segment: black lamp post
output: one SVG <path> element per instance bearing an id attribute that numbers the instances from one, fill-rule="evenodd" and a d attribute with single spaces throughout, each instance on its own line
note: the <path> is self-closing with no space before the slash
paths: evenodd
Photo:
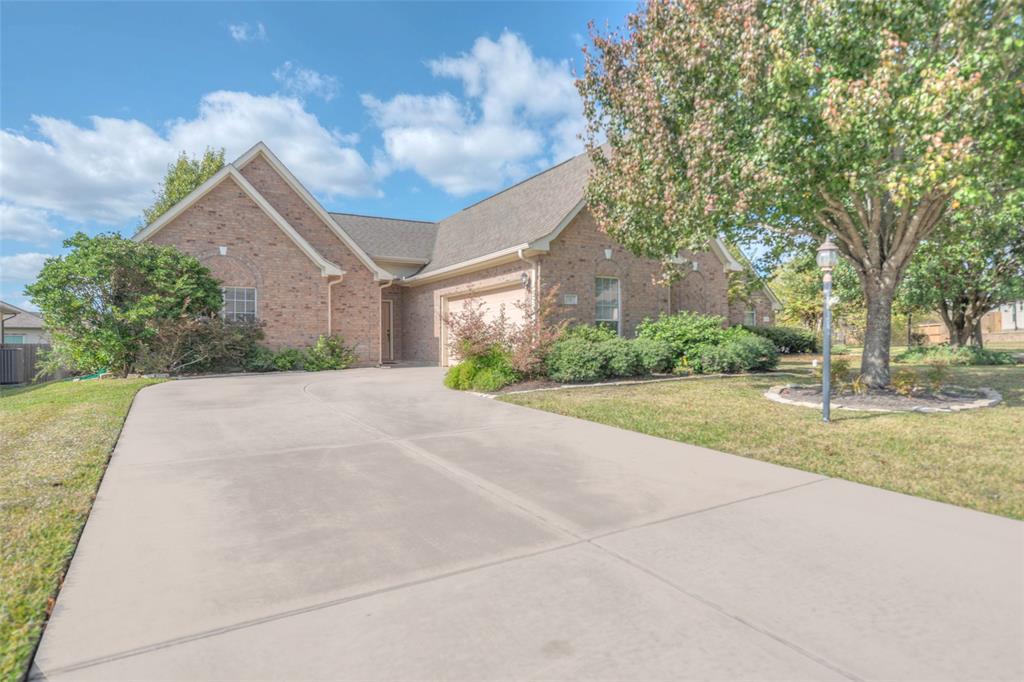
<path id="1" fill-rule="evenodd" d="M 823 385 L 822 389 L 823 399 L 823 421 L 827 424 L 830 420 L 830 402 L 831 380 L 830 372 L 831 362 L 831 336 L 832 272 L 838 261 L 838 248 L 827 236 L 825 241 L 818 249 L 816 259 L 818 265 L 823 272 L 824 305 L 823 314 Z"/>

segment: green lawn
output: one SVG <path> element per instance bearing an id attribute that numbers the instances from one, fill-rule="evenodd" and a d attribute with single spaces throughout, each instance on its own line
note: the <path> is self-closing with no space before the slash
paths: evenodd
<path id="1" fill-rule="evenodd" d="M 502 400 L 671 439 L 1024 520 L 1024 367 L 953 367 L 950 382 L 971 387 L 985 386 L 997 389 L 1005 401 L 993 408 L 950 414 L 874 413 L 834 410 L 832 424 L 821 424 L 819 411 L 770 402 L 761 396 L 769 387 L 783 383 L 813 382 L 807 374 L 807 359 L 788 357 L 781 367 L 798 375 L 780 373 L 687 379 L 682 381 L 617 387 L 582 388 L 508 395 Z"/>
<path id="2" fill-rule="evenodd" d="M 25 670 L 92 504 L 96 490 L 132 401 L 138 390 L 156 381 L 136 379 L 77 382 L 57 382 L 0 392 L 0 569 L 0 680 L 17 680 Z"/>

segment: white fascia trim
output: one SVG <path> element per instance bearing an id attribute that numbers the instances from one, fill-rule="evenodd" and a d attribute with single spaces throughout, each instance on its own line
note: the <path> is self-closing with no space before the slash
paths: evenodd
<path id="1" fill-rule="evenodd" d="M 260 141 L 238 158 L 232 165 L 240 169 L 258 155 L 262 154 L 270 164 L 286 182 L 327 226 L 357 257 L 374 275 L 378 281 L 393 277 L 374 262 L 330 216 L 327 212 L 313 196 L 267 146 L 264 142 Z"/>
<path id="2" fill-rule="evenodd" d="M 399 281 L 404 284 L 416 284 L 455 274 L 464 269 L 469 269 L 487 262 L 514 255 L 523 250 L 531 249 L 529 242 L 518 245 L 458 263 L 425 273 L 413 275 Z"/>
<path id="3" fill-rule="evenodd" d="M 133 241 L 144 242 L 169 223 L 226 179 L 231 178 L 264 212 L 320 269 L 323 276 L 346 274 L 339 266 L 327 260 L 304 239 L 243 176 L 234 165 L 228 164 L 152 223 L 132 237 Z"/>
<path id="4" fill-rule="evenodd" d="M 425 265 L 429 263 L 429 259 L 401 257 L 392 257 L 380 255 L 371 255 L 370 257 L 376 261 L 382 261 L 390 263 L 416 265 Z"/>
<path id="5" fill-rule="evenodd" d="M 737 272 L 742 272 L 744 269 L 743 265 L 731 254 L 725 244 L 720 238 L 716 238 L 712 243 L 712 249 L 722 262 L 725 267 L 726 271 Z"/>

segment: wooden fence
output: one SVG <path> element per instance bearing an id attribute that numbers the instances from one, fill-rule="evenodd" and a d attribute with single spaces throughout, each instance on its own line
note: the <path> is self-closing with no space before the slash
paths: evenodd
<path id="1" fill-rule="evenodd" d="M 49 344 L 4 344 L 0 351 L 0 384 L 25 384 L 64 378 L 68 374 L 61 370 L 54 374 L 43 375 L 36 379 L 36 375 L 42 360 L 41 353 L 50 349 Z"/>

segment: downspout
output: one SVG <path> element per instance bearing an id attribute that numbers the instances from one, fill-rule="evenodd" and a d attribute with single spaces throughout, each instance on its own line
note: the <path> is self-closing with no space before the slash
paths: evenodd
<path id="1" fill-rule="evenodd" d="M 382 327 L 383 303 L 383 289 L 393 286 L 394 280 L 390 279 L 379 286 L 378 293 L 378 323 L 377 327 L 378 337 L 378 365 L 383 367 L 383 336 L 381 332 Z M 394 328 L 390 332 L 394 335 Z"/>
<path id="2" fill-rule="evenodd" d="M 333 286 L 342 281 L 343 276 L 338 276 L 338 278 L 334 280 L 328 280 L 328 306 L 327 329 L 327 335 L 331 337 L 333 329 L 332 322 L 333 298 Z"/>

